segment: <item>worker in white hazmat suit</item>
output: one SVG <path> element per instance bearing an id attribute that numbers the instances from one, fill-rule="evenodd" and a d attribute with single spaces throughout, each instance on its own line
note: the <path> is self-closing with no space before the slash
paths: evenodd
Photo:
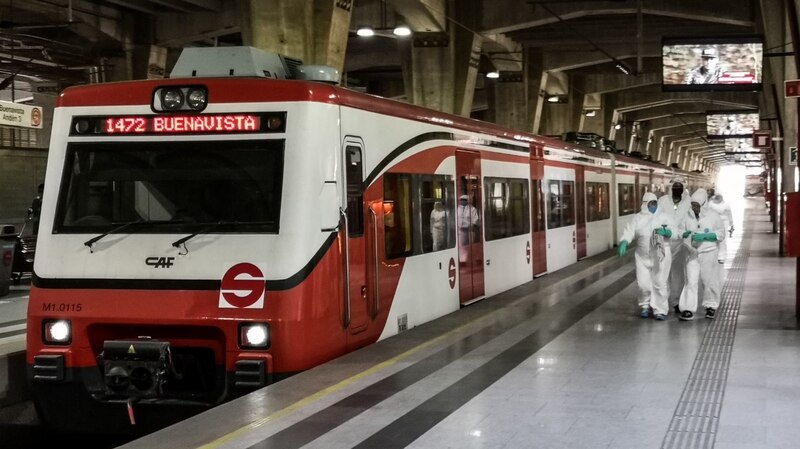
<path id="1" fill-rule="evenodd" d="M 668 313 L 669 287 L 667 281 L 670 270 L 672 255 L 670 240 L 675 239 L 680 241 L 677 224 L 670 213 L 661 211 L 658 207 L 657 197 L 652 192 L 648 192 L 643 195 L 641 210 L 626 226 L 622 233 L 618 251 L 619 257 L 624 256 L 630 243 L 635 242 L 635 257 L 636 277 L 639 290 L 638 301 L 641 318 L 647 318 L 651 316 L 651 310 L 656 320 L 665 320 Z"/>
<path id="2" fill-rule="evenodd" d="M 709 189 L 708 192 L 709 199 L 707 205 L 713 210 L 719 214 L 723 224 L 724 228 L 728 233 L 728 237 L 732 237 L 733 232 L 734 230 L 732 212 L 729 204 L 724 199 L 721 193 L 715 193 L 714 189 Z M 719 246 L 718 263 L 724 263 L 727 253 L 726 239 L 719 242 Z"/>
<path id="3" fill-rule="evenodd" d="M 718 260 L 718 243 L 725 240 L 725 232 L 722 221 L 719 215 L 709 207 L 703 207 L 707 200 L 707 192 L 703 189 L 699 189 L 692 194 L 691 199 L 692 210 L 686 215 L 680 226 L 683 243 L 687 250 L 688 256 L 686 270 L 686 284 L 680 295 L 679 307 L 681 312 L 680 320 L 692 320 L 697 308 L 699 280 L 704 285 L 702 305 L 706 310 L 705 318 L 714 319 L 719 303 L 721 288 L 721 279 Z"/>
<path id="4" fill-rule="evenodd" d="M 689 211 L 691 207 L 690 204 L 688 185 L 685 179 L 678 175 L 670 180 L 669 187 L 666 193 L 658 199 L 658 207 L 662 212 L 670 214 L 676 224 L 680 223 Z M 687 254 L 686 249 L 679 239 L 670 241 L 672 256 L 671 268 L 669 274 L 669 288 L 670 292 L 669 305 L 678 314 L 678 303 L 680 295 L 685 283 L 685 271 Z"/>

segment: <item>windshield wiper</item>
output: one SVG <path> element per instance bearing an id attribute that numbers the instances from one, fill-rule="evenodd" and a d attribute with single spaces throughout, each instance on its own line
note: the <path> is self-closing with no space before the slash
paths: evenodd
<path id="1" fill-rule="evenodd" d="M 177 240 L 171 244 L 173 247 L 178 248 L 189 240 L 200 234 L 207 233 L 218 227 L 222 225 L 231 224 L 239 224 L 239 222 L 223 221 L 219 221 L 199 230 L 195 233 L 188 235 Z"/>
<path id="2" fill-rule="evenodd" d="M 112 233 L 117 233 L 134 225 L 145 222 L 140 219 L 138 220 L 132 221 L 124 223 L 114 228 L 88 240 L 83 244 L 89 248 L 91 253 L 93 253 L 93 245 L 98 241 Z"/>
<path id="3" fill-rule="evenodd" d="M 126 222 L 89 240 L 83 243 L 88 247 L 93 254 L 93 247 L 95 243 L 110 234 L 118 233 L 134 225 L 151 226 L 162 224 L 184 223 L 184 219 L 157 220 L 149 221 L 140 219 L 134 221 Z"/>
<path id="4" fill-rule="evenodd" d="M 184 255 L 188 254 L 188 250 L 186 247 L 185 243 L 198 235 L 208 233 L 221 226 L 226 225 L 273 225 L 275 221 L 224 221 L 214 222 L 216 223 L 211 223 L 206 227 L 199 230 L 195 233 L 188 235 L 177 240 L 170 245 L 176 248 L 180 248 L 183 244 L 184 253 L 179 253 L 180 255 Z"/>

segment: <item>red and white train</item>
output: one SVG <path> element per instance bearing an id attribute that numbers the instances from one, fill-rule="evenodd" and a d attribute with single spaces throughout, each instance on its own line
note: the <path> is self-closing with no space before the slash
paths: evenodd
<path id="1" fill-rule="evenodd" d="M 644 190 L 662 192 L 676 170 L 639 159 L 599 151 L 356 92 L 327 83 L 286 79 L 284 60 L 244 47 L 185 51 L 170 79 L 70 87 L 61 94 L 55 111 L 28 319 L 27 361 L 30 384 L 42 420 L 61 430 L 148 431 L 413 327 L 613 247 L 624 225 L 638 210 Z M 680 173 L 695 187 L 711 183 L 700 174 Z"/>

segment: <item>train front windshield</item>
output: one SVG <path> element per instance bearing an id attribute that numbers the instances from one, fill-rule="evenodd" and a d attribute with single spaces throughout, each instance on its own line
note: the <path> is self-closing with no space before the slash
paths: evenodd
<path id="1" fill-rule="evenodd" d="M 284 146 L 283 140 L 236 141 L 172 142 L 135 142 L 73 143 L 68 146 L 56 213 L 53 233 L 102 233 L 128 223 L 136 223 L 143 233 L 179 233 L 201 231 L 214 224 L 214 232 L 244 232 L 277 233 L 279 228 Z"/>

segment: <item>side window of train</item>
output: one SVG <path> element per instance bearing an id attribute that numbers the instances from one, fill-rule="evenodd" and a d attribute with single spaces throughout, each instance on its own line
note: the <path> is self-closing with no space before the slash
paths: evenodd
<path id="1" fill-rule="evenodd" d="M 587 222 L 591 222 L 603 220 L 610 218 L 610 210 L 609 195 L 610 187 L 609 183 L 597 182 L 586 182 L 586 189 Z"/>
<path id="2" fill-rule="evenodd" d="M 363 180 L 362 157 L 361 148 L 354 146 L 346 146 L 346 170 L 347 192 L 347 216 L 349 228 L 349 236 L 359 236 L 363 235 L 364 221 L 363 198 Z"/>
<path id="3" fill-rule="evenodd" d="M 485 203 L 485 217 L 486 241 L 530 233 L 528 181 L 524 179 L 484 178 Z"/>
<path id="4" fill-rule="evenodd" d="M 552 229 L 575 224 L 574 185 L 574 181 L 547 180 L 546 204 L 548 219 L 547 229 Z"/>
<path id="5" fill-rule="evenodd" d="M 452 248 L 455 246 L 454 182 L 450 176 L 434 175 L 415 175 L 414 178 L 420 178 L 415 184 L 419 193 L 420 217 L 421 252 L 426 253 Z"/>
<path id="6" fill-rule="evenodd" d="M 455 247 L 455 204 L 454 197 L 455 187 L 452 177 L 439 175 L 425 175 L 389 173 L 384 176 L 384 229 L 386 258 L 390 259 L 437 251 Z"/>
<path id="7" fill-rule="evenodd" d="M 618 186 L 618 201 L 620 216 L 629 215 L 637 212 L 636 206 L 637 202 L 634 184 L 626 183 L 620 183 Z"/>

